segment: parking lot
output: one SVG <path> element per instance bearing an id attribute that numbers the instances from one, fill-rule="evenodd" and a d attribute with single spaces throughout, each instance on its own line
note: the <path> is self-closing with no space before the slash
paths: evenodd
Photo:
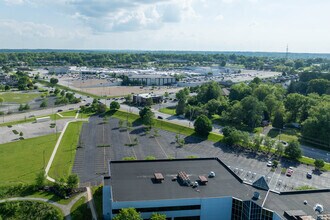
<path id="1" fill-rule="evenodd" d="M 57 132 L 59 132 L 63 129 L 66 122 L 70 120 L 71 119 L 62 119 L 56 121 L 56 128 L 50 125 L 53 123 L 55 123 L 55 121 L 36 122 L 32 122 L 14 125 L 13 124 L 11 128 L 6 126 L 0 127 L 0 144 L 6 143 L 19 140 L 19 134 L 22 131 L 24 139 L 42 136 L 50 134 Z M 12 131 L 16 131 L 19 133 L 18 134 L 16 134 Z"/>
<path id="2" fill-rule="evenodd" d="M 208 157 L 218 157 L 224 162 L 239 176 L 248 183 L 252 183 L 261 176 L 265 176 L 267 182 L 272 190 L 279 191 L 288 191 L 303 186 L 311 186 L 317 188 L 330 188 L 330 177 L 329 172 L 319 174 L 314 172 L 312 179 L 306 179 L 306 173 L 311 172 L 314 168 L 303 165 L 299 165 L 285 160 L 281 160 L 281 165 L 273 173 L 270 167 L 266 166 L 268 160 L 273 159 L 269 156 L 264 154 L 256 154 L 252 152 L 234 149 L 231 147 L 227 147 L 220 143 L 214 143 L 191 136 L 187 137 L 183 137 L 186 143 L 181 149 L 176 142 L 175 133 L 159 130 L 159 136 L 153 137 L 153 130 L 148 134 L 146 134 L 144 128 L 140 126 L 134 126 L 130 132 L 123 128 L 119 129 L 118 120 L 113 118 L 105 120 L 98 117 L 91 117 L 88 123 L 83 125 L 80 142 L 80 147 L 77 151 L 73 172 L 78 174 L 82 183 L 94 185 L 101 183 L 101 176 L 108 173 L 107 161 L 112 160 L 121 160 L 125 157 L 134 157 L 138 159 L 144 159 L 148 156 L 152 156 L 158 159 L 167 158 Z M 287 168 L 291 166 L 294 170 L 293 176 L 289 177 L 281 173 L 282 166 Z M 134 146 L 128 146 L 136 140 L 138 140 L 138 144 Z"/>

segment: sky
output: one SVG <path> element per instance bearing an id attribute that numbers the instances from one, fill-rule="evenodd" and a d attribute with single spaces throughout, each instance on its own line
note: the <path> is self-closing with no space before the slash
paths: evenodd
<path id="1" fill-rule="evenodd" d="M 201 51 L 252 51 L 285 52 L 288 44 L 289 52 L 324 53 L 330 53 L 330 0 L 183 0 L 0 0 L 0 49 L 91 49 L 114 50 L 178 50 Z"/>

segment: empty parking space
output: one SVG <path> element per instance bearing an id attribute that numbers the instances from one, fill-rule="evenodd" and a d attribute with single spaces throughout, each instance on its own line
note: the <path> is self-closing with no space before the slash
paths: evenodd
<path id="1" fill-rule="evenodd" d="M 176 134 L 161 130 L 158 131 L 159 136 L 155 137 L 152 129 L 148 134 L 142 126 L 135 126 L 129 132 L 124 128 L 118 129 L 118 120 L 114 118 L 106 119 L 95 117 L 91 117 L 89 123 L 83 125 L 80 142 L 80 147 L 77 151 L 73 172 L 78 174 L 82 183 L 96 184 L 101 182 L 101 176 L 107 173 L 108 160 L 121 160 L 125 157 L 134 157 L 138 159 L 144 159 L 149 156 L 155 157 L 156 159 L 175 158 L 184 158 L 193 156 L 198 157 L 218 157 L 224 162 L 241 178 L 248 183 L 252 183 L 262 176 L 264 176 L 271 189 L 278 191 L 286 191 L 295 189 L 302 186 L 311 186 L 317 188 L 330 188 L 330 176 L 327 172 L 320 175 L 313 174 L 313 179 L 306 179 L 306 173 L 311 171 L 314 168 L 300 165 L 298 168 L 294 164 L 294 173 L 290 178 L 281 173 L 281 166 L 274 170 L 266 166 L 268 160 L 272 159 L 270 155 L 260 154 L 227 147 L 219 143 L 214 143 L 190 136 L 188 137 L 180 136 L 184 138 L 186 144 L 180 148 L 176 142 Z M 284 160 L 280 163 L 285 167 L 293 166 L 291 163 Z M 133 146 L 128 146 L 137 141 L 137 144 Z"/>

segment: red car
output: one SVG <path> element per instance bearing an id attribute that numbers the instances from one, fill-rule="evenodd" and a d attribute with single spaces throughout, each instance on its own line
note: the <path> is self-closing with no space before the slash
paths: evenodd
<path id="1" fill-rule="evenodd" d="M 289 167 L 286 172 L 286 176 L 291 177 L 294 171 L 293 170 L 291 167 Z"/>

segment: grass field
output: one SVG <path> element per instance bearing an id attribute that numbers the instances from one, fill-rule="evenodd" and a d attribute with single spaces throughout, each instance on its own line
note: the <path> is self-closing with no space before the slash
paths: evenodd
<path id="1" fill-rule="evenodd" d="M 23 104 L 27 103 L 39 97 L 40 97 L 41 94 L 37 93 L 26 93 L 10 92 L 6 92 L 4 93 L 0 93 L 0 98 L 1 96 L 4 100 L 4 102 L 14 103 Z"/>
<path id="2" fill-rule="evenodd" d="M 33 118 L 28 118 L 21 120 L 9 122 L 2 123 L 1 122 L 0 127 L 12 125 L 21 124 L 30 122 L 34 122 L 36 119 L 36 117 L 32 117 Z M 54 114 L 50 114 L 52 115 L 48 115 L 38 116 L 37 118 L 45 117 L 49 116 L 51 120 L 58 120 L 63 119 L 65 118 L 58 116 L 60 115 Z"/>
<path id="3" fill-rule="evenodd" d="M 75 220 L 86 219 L 92 219 L 92 215 L 90 210 L 86 202 L 87 200 L 85 196 L 83 196 L 72 206 L 70 211 L 71 213 L 71 219 Z"/>
<path id="4" fill-rule="evenodd" d="M 73 110 L 69 111 L 63 112 L 58 113 L 65 117 L 75 117 L 77 112 L 77 110 Z"/>
<path id="5" fill-rule="evenodd" d="M 280 131 L 278 129 L 274 129 L 274 128 L 269 131 L 268 136 L 272 138 L 284 140 L 284 141 L 289 142 L 294 140 L 298 140 L 298 136 L 301 134 L 295 129 L 291 129 L 281 130 L 281 134 Z"/>
<path id="6" fill-rule="evenodd" d="M 59 147 L 56 154 L 52 165 L 49 171 L 48 175 L 53 178 L 58 179 L 64 177 L 64 178 L 71 174 L 72 167 L 74 162 L 76 150 L 79 139 L 79 137 L 83 122 L 79 121 L 80 122 L 74 122 L 69 124 L 62 139 Z M 55 145 L 54 143 L 53 148 Z"/>
<path id="7" fill-rule="evenodd" d="M 165 107 L 167 108 L 163 108 L 159 109 L 159 113 L 160 112 L 171 115 L 176 115 L 176 110 L 177 109 L 173 108 Z"/>
<path id="8" fill-rule="evenodd" d="M 55 133 L 50 135 L 42 136 L 40 137 L 22 140 L 17 142 L 13 142 L 0 145 L 0 185 L 11 185 L 21 183 L 25 183 L 29 184 L 33 183 L 37 173 L 43 169 L 44 165 L 44 157 L 45 159 L 45 165 L 49 159 L 55 145 L 56 141 L 56 137 Z"/>
<path id="9" fill-rule="evenodd" d="M 163 130 L 166 130 L 172 132 L 177 133 L 188 136 L 192 135 L 194 136 L 198 136 L 195 132 L 193 128 L 191 128 L 173 123 L 168 122 L 163 120 L 154 119 L 154 126 Z M 114 112 L 112 116 L 117 118 L 119 119 L 126 120 L 128 115 L 128 120 L 134 124 L 141 124 L 140 120 L 139 115 L 133 114 L 118 110 L 119 111 Z M 206 139 L 215 142 L 221 141 L 223 137 L 222 135 L 214 133 L 210 133 Z"/>

